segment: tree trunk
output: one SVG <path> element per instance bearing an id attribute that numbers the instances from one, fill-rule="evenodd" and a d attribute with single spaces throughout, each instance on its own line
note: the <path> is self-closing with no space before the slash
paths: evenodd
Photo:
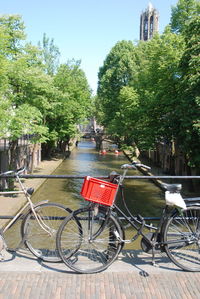
<path id="1" fill-rule="evenodd" d="M 37 148 L 37 144 L 35 142 L 33 145 L 32 158 L 30 172 L 33 173 L 34 166 L 35 156 Z"/>
<path id="2" fill-rule="evenodd" d="M 11 170 L 15 170 L 17 169 L 19 165 L 18 164 L 18 155 L 17 151 L 18 145 L 18 140 L 11 140 L 9 143 L 9 169 Z M 12 178 L 8 180 L 8 186 L 10 190 L 14 189 L 14 178 L 13 180 Z"/>

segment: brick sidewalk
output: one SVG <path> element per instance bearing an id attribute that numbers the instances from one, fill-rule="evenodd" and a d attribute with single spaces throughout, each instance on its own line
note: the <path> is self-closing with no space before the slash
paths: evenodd
<path id="1" fill-rule="evenodd" d="M 74 299 L 127 299 L 134 298 L 138 299 L 149 298 L 167 298 L 194 299 L 200 297 L 200 286 L 199 281 L 200 277 L 198 273 L 190 273 L 186 272 L 161 274 L 151 274 L 147 277 L 140 276 L 139 273 L 115 272 L 104 273 L 89 275 L 84 275 L 60 273 L 52 273 L 14 272 L 0 272 L 0 299 L 40 299 L 61 299 L 65 298 Z"/>
<path id="2" fill-rule="evenodd" d="M 31 255 L 18 254 L 14 256 L 8 254 L 4 262 L 0 263 L 0 299 L 91 299 L 147 299 L 168 298 L 177 299 L 193 299 L 200 298 L 200 273 L 194 273 L 184 272 L 178 269 L 172 264 L 170 264 L 167 258 L 158 256 L 157 261 L 160 268 L 151 267 L 150 261 L 151 257 L 135 251 L 131 252 L 126 251 L 124 255 L 104 272 L 98 274 L 88 275 L 81 275 L 73 273 L 62 264 L 45 264 L 41 263 Z M 56 160 L 51 163 L 46 160 L 36 172 L 44 174 L 49 174 L 62 162 Z M 35 180 L 26 180 L 26 184 L 34 185 L 35 189 L 43 182 Z M 144 270 L 149 275 L 146 277 L 142 276 Z"/>
<path id="3" fill-rule="evenodd" d="M 130 299 L 134 298 L 139 299 L 158 299 L 167 299 L 171 298 L 176 299 L 193 299 L 200 298 L 200 273 L 185 272 L 176 267 L 165 257 L 157 255 L 156 260 L 159 267 L 153 267 L 150 262 L 150 256 L 139 251 L 123 252 L 120 258 L 111 265 L 106 271 L 96 274 L 76 274 L 69 269 L 62 263 L 45 263 L 38 260 L 27 251 L 23 249 L 15 254 L 5 253 L 5 261 L 0 263 L 0 299 L 75 299 Z M 147 272 L 147 276 L 142 275 Z"/>

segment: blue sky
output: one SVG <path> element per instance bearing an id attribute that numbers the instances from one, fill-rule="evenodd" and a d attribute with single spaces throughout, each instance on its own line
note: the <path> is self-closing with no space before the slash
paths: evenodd
<path id="1" fill-rule="evenodd" d="M 32 1 L 22 0 L 2 0 L 0 7 L 0 14 L 18 14 L 22 16 L 26 29 L 27 41 L 31 41 L 35 46 L 41 40 L 44 32 L 50 38 L 54 38 L 54 43 L 59 49 L 61 53 L 60 63 L 64 63 L 73 58 L 82 61 L 81 66 L 86 74 L 89 84 L 95 93 L 97 85 L 97 76 L 100 65 L 102 66 L 107 54 L 116 43 L 121 40 L 128 40 L 137 41 L 139 38 L 139 26 L 140 14 L 148 5 L 149 1 L 143 0 L 71 0 L 58 0 L 54 1 L 50 0 L 36 0 Z M 159 33 L 162 33 L 166 25 L 170 23 L 171 10 L 171 6 L 177 4 L 178 0 L 152 0 L 151 2 L 155 8 L 159 11 L 160 19 Z"/>

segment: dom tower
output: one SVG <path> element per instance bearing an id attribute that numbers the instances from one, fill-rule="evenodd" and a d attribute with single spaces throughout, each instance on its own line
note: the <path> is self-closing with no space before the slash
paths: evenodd
<path id="1" fill-rule="evenodd" d="M 158 32 L 159 22 L 159 16 L 158 12 L 149 1 L 149 4 L 146 10 L 143 12 L 142 13 L 140 17 L 140 40 L 146 41 L 152 38 L 155 33 Z"/>

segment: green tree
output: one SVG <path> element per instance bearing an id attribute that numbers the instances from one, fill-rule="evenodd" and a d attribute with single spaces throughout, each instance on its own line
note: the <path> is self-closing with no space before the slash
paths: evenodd
<path id="1" fill-rule="evenodd" d="M 171 27 L 173 32 L 177 33 L 181 33 L 183 32 L 185 27 L 191 19 L 192 17 L 197 16 L 200 14 L 200 4 L 199 0 L 179 0 L 177 4 L 177 5 L 172 7 L 171 22 Z"/>
<path id="2" fill-rule="evenodd" d="M 53 143 L 54 144 L 56 140 L 61 148 L 64 152 L 66 145 L 69 145 L 70 139 L 75 137 L 77 133 L 77 124 L 78 124 L 90 115 L 91 101 L 91 91 L 88 84 L 85 74 L 80 67 L 80 61 L 76 61 L 72 60 L 65 64 L 60 65 L 56 74 L 54 78 L 54 84 L 58 91 L 57 99 L 52 107 L 51 112 L 48 116 L 47 121 L 50 132 L 51 138 L 48 143 L 48 148 L 47 150 L 50 154 Z"/>
<path id="3" fill-rule="evenodd" d="M 6 66 L 3 67 L 4 81 L 3 88 L 1 88 L 1 106 L 4 110 L 4 113 L 0 111 L 1 121 L 0 132 L 2 137 L 9 139 L 10 145 L 10 168 L 17 168 L 16 148 L 20 137 L 26 134 L 33 134 L 32 142 L 39 142 L 43 141 L 47 132 L 47 128 L 44 123 L 43 112 L 49 104 L 43 89 L 41 88 L 43 82 L 49 95 L 48 79 L 43 70 L 39 52 L 37 49 L 29 44 L 24 46 L 20 43 L 25 36 L 23 22 L 20 22 L 19 16 L 1 17 L 0 27 L 3 31 L 3 43 L 6 38 L 6 46 L 3 50 L 1 56 Z"/>
<path id="4" fill-rule="evenodd" d="M 95 103 L 101 109 L 101 122 L 107 129 L 110 134 L 114 134 L 117 138 L 119 142 L 121 138 L 130 138 L 127 136 L 125 137 L 126 133 L 124 132 L 122 135 L 122 131 L 117 124 L 118 120 L 124 115 L 124 120 L 125 122 L 125 117 L 123 110 L 125 94 L 128 94 L 129 102 L 131 98 L 135 99 L 135 91 L 128 88 L 136 75 L 135 52 L 135 47 L 131 41 L 121 41 L 116 44 L 111 50 L 107 56 L 102 67 L 100 68 L 98 76 L 99 80 L 98 87 L 98 102 Z"/>
<path id="5" fill-rule="evenodd" d="M 180 59 L 184 49 L 184 41 L 182 37 L 170 32 L 169 28 L 167 28 L 162 36 L 156 36 L 149 42 L 144 44 L 144 43 L 139 44 L 138 49 L 139 53 L 143 53 L 141 56 L 142 58 L 140 62 L 140 71 L 138 74 L 138 82 L 136 82 L 137 89 L 140 96 L 140 104 L 141 112 L 139 142 L 141 147 L 150 148 L 155 147 L 157 141 L 165 139 L 170 142 L 175 134 L 177 118 L 175 113 L 176 109 L 176 101 L 177 87 L 179 82 L 180 74 L 178 67 Z"/>
<path id="6" fill-rule="evenodd" d="M 200 17 L 194 17 L 191 21 L 185 28 L 184 33 L 186 46 L 184 52 L 180 61 L 180 67 L 181 77 L 180 84 L 178 92 L 179 102 L 179 107 L 178 111 L 179 117 L 177 117 L 181 119 L 180 123 L 178 140 L 181 148 L 182 148 L 186 158 L 191 166 L 199 167 L 200 159 L 200 155 L 198 150 L 200 143 L 200 98 L 199 94 L 200 78 L 200 61 L 199 57 L 200 53 Z"/>
<path id="7" fill-rule="evenodd" d="M 58 48 L 54 43 L 54 39 L 51 39 L 51 40 L 47 37 L 45 33 L 44 32 L 42 43 L 42 46 L 40 42 L 39 43 L 39 48 L 43 49 L 42 50 L 42 54 L 45 67 L 46 73 L 50 75 L 54 75 L 56 72 L 58 68 L 59 64 L 59 59 L 60 53 Z"/>
<path id="8" fill-rule="evenodd" d="M 26 36 L 24 31 L 25 27 L 20 15 L 4 15 L 0 17 L 0 26 L 5 33 L 6 33 L 7 38 L 7 45 L 6 52 L 4 52 L 10 59 L 14 58 L 16 54 L 20 52 L 23 48 L 22 44 L 21 43 L 22 40 L 25 40 Z"/>

